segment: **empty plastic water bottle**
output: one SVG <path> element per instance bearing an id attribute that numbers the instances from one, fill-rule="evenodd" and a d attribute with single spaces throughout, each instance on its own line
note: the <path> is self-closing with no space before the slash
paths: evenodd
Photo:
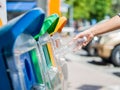
<path id="1" fill-rule="evenodd" d="M 74 40 L 71 48 L 72 48 L 72 51 L 74 51 L 78 50 L 82 48 L 84 42 L 85 43 L 87 41 L 87 37 L 84 36 L 83 38 L 80 38 L 75 41 Z"/>
<path id="2" fill-rule="evenodd" d="M 85 37 L 74 40 L 71 41 L 67 44 L 63 46 L 58 50 L 58 54 L 62 53 L 60 54 L 63 55 L 64 55 L 70 52 L 73 52 L 79 50 L 81 46 L 82 48 L 83 44 L 83 43 L 87 41 L 87 38 L 84 36 Z"/>
<path id="3" fill-rule="evenodd" d="M 87 40 L 87 38 L 85 37 L 81 38 L 80 38 L 76 40 L 72 40 L 71 42 L 66 45 L 66 47 L 68 50 L 69 51 L 78 51 L 76 50 L 80 49 L 80 47 L 82 47 L 84 42 L 88 41 Z"/>

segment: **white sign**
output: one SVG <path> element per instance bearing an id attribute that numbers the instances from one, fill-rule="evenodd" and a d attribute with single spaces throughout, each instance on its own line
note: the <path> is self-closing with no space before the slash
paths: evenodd
<path id="1" fill-rule="evenodd" d="M 6 4 L 6 0 L 0 0 L 0 26 L 6 24 L 7 22 L 7 15 Z"/>

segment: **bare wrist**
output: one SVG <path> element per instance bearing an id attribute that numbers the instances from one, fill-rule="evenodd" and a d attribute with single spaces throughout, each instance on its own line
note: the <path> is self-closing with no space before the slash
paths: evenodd
<path id="1" fill-rule="evenodd" d="M 94 29 L 90 29 L 90 32 L 93 37 L 96 36 L 95 31 Z"/>

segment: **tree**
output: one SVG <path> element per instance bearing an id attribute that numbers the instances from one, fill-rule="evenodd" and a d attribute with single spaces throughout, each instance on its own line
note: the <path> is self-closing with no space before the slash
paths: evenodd
<path id="1" fill-rule="evenodd" d="M 65 0 L 65 2 L 73 6 L 74 12 L 74 19 L 78 19 L 81 18 L 85 19 L 90 20 L 93 18 L 96 18 L 98 21 L 104 18 L 105 15 L 111 15 L 112 11 L 112 0 Z"/>

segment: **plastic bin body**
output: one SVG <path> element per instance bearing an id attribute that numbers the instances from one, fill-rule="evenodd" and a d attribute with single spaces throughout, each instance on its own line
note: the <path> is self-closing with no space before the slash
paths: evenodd
<path id="1" fill-rule="evenodd" d="M 45 33 L 47 34 L 45 34 L 39 38 L 38 44 L 39 46 L 39 51 L 42 52 L 42 57 L 44 61 L 45 59 L 44 63 L 45 62 L 46 73 L 48 74 L 52 88 L 54 89 L 52 90 L 58 90 L 62 88 L 61 83 L 59 72 L 57 67 L 53 66 L 51 60 L 47 45 L 47 43 L 50 43 L 50 39 L 49 34 Z"/>
<path id="2" fill-rule="evenodd" d="M 41 9 L 37 8 L 32 10 L 31 10 L 24 14 L 10 21 L 4 26 L 0 28 L 0 44 L 1 42 L 0 49 L 0 64 L 1 68 L 0 73 L 1 80 L 0 81 L 0 90 L 31 90 L 32 87 L 37 83 L 36 76 L 34 72 L 34 70 L 30 54 L 31 51 L 36 48 L 35 43 L 36 41 L 31 37 L 38 33 L 38 29 L 40 29 L 42 25 L 44 18 L 44 13 Z M 31 28 L 32 27 L 34 28 Z M 24 33 L 26 34 L 23 34 Z"/>

